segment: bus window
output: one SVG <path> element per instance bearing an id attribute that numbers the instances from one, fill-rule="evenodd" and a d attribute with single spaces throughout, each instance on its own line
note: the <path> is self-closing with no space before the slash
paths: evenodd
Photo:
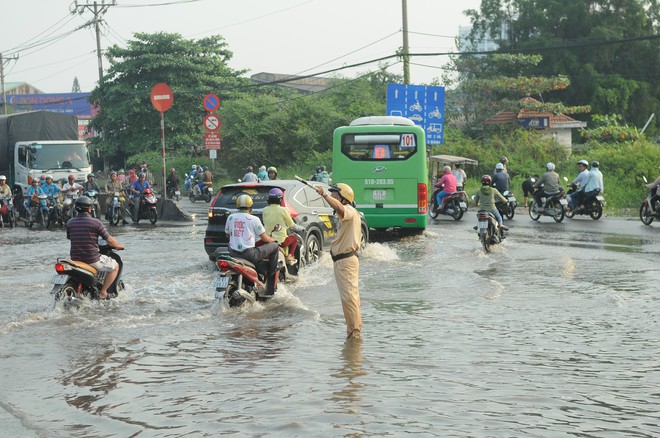
<path id="1" fill-rule="evenodd" d="M 412 156 L 417 152 L 418 141 L 415 133 L 402 133 L 400 134 L 347 134 L 342 137 L 342 143 L 341 148 L 342 154 L 354 161 L 379 161 L 406 160 Z"/>

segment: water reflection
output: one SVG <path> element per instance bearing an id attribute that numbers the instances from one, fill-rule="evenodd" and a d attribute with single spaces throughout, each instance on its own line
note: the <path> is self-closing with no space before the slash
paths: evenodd
<path id="1" fill-rule="evenodd" d="M 360 404 L 362 400 L 362 395 L 365 385 L 360 382 L 360 378 L 367 376 L 368 373 L 363 369 L 363 362 L 362 339 L 349 339 L 343 345 L 341 356 L 344 365 L 330 376 L 347 381 L 345 385 L 333 393 L 331 400 L 335 402 L 344 409 L 346 414 L 358 414 L 355 410 Z"/>

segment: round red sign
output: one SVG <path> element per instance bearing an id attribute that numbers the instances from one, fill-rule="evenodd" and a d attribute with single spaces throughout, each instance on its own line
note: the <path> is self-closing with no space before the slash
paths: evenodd
<path id="1" fill-rule="evenodd" d="M 161 112 L 164 112 L 170 109 L 173 103 L 173 93 L 171 89 L 167 84 L 163 83 L 158 83 L 152 88 L 151 93 L 151 102 L 155 109 Z"/>

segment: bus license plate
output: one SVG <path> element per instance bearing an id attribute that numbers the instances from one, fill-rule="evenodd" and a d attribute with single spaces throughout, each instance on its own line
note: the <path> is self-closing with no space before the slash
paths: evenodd
<path id="1" fill-rule="evenodd" d="M 373 190 L 373 200 L 375 201 L 379 201 L 386 200 L 386 190 Z"/>
<path id="2" fill-rule="evenodd" d="M 482 230 L 487 228 L 488 226 L 488 222 L 486 221 L 479 221 L 478 224 L 478 229 Z"/>
<path id="3" fill-rule="evenodd" d="M 51 281 L 51 283 L 57 285 L 61 285 L 66 284 L 67 281 L 69 277 L 68 275 L 61 275 L 57 274 L 55 275 L 54 275 Z"/>
<path id="4" fill-rule="evenodd" d="M 215 279 L 214 283 L 214 287 L 217 288 L 227 288 L 229 280 L 229 276 L 217 276 Z"/>

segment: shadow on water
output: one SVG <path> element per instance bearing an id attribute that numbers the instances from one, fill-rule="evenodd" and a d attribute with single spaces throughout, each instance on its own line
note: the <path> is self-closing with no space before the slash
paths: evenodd
<path id="1" fill-rule="evenodd" d="M 660 253 L 658 250 L 649 250 L 649 246 L 655 243 L 654 240 L 645 238 L 638 236 L 633 236 L 613 234 L 600 234 L 585 233 L 571 235 L 569 239 L 564 238 L 560 239 L 550 237 L 539 240 L 538 235 L 530 235 L 516 236 L 517 242 L 532 243 L 537 243 L 540 241 L 552 246 L 557 246 L 583 248 L 590 249 L 601 249 L 609 251 L 629 253 L 644 253 L 655 254 Z M 553 233 L 548 234 L 560 233 L 564 230 L 558 230 Z"/>

